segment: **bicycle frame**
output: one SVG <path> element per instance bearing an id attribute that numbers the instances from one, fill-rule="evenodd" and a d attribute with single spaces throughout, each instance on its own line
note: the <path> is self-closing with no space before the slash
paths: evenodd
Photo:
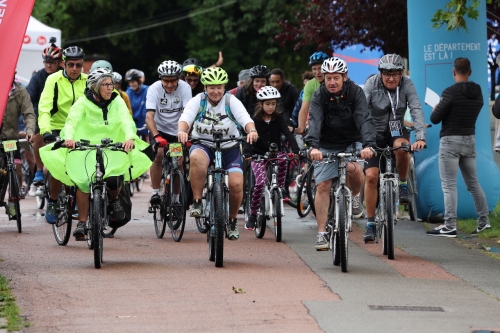
<path id="1" fill-rule="evenodd" d="M 331 202 L 335 202 L 334 210 L 332 215 L 331 208 L 329 211 L 329 220 L 333 220 L 335 224 L 332 225 L 334 234 L 335 233 L 339 232 L 339 216 L 340 194 L 341 191 L 345 191 L 345 197 L 347 204 L 348 211 L 346 225 L 348 231 L 351 232 L 352 230 L 352 219 L 351 215 L 352 207 L 352 193 L 350 189 L 346 186 L 346 172 L 347 162 L 346 158 L 354 155 L 351 153 L 339 153 L 334 155 L 340 159 L 339 164 L 339 176 L 337 180 L 332 182 L 332 187 L 330 191 L 330 198 Z M 332 245 L 332 241 L 330 244 L 330 250 Z"/>

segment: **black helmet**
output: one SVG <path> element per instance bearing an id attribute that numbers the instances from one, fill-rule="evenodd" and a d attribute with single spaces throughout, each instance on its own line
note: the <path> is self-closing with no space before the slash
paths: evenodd
<path id="1" fill-rule="evenodd" d="M 264 65 L 256 65 L 250 69 L 250 78 L 260 77 L 269 78 L 271 74 L 269 69 Z"/>
<path id="2" fill-rule="evenodd" d="M 182 66 L 183 67 L 187 66 L 188 65 L 195 65 L 199 67 L 203 68 L 203 67 L 201 63 L 198 59 L 194 58 L 187 58 L 189 59 L 185 60 Z"/>
<path id="3" fill-rule="evenodd" d="M 75 60 L 84 59 L 85 57 L 85 53 L 84 53 L 82 48 L 75 46 L 71 46 L 63 50 L 62 58 L 64 62 L 66 59 L 71 60 Z"/>
<path id="4" fill-rule="evenodd" d="M 135 80 L 140 82 L 142 76 L 140 71 L 136 69 L 131 69 L 125 73 L 125 79 L 128 83 L 128 81 Z"/>

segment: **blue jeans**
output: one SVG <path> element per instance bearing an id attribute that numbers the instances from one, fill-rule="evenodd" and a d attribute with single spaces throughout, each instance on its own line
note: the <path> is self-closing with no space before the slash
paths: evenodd
<path id="1" fill-rule="evenodd" d="M 445 136 L 440 139 L 439 160 L 439 169 L 442 182 L 442 188 L 444 196 L 445 215 L 444 216 L 446 228 L 456 228 L 457 208 L 457 190 L 456 183 L 458 168 L 460 168 L 465 184 L 472 196 L 475 204 L 475 208 L 478 215 L 478 225 L 483 226 L 489 222 L 488 217 L 488 207 L 485 195 L 477 179 L 475 139 L 474 135 L 467 136 Z"/>

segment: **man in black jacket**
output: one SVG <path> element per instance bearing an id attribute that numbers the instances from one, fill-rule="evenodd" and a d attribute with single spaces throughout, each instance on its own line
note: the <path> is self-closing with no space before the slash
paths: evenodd
<path id="1" fill-rule="evenodd" d="M 321 70 L 324 75 L 324 83 L 314 93 L 311 100 L 309 115 L 309 130 L 305 140 L 311 148 L 309 154 L 314 161 L 322 161 L 323 154 L 357 150 L 361 150 L 361 158 L 367 159 L 372 157 L 374 151 L 372 147 L 376 147 L 376 129 L 368 108 L 366 98 L 362 89 L 347 77 L 347 64 L 341 59 L 333 57 L 323 61 Z M 329 194 L 333 179 L 338 177 L 338 162 L 325 164 L 316 164 L 314 170 L 317 187 L 316 191 L 315 204 L 318 232 L 315 248 L 319 250 L 327 250 L 329 246 L 329 239 L 326 230 L 327 217 L 330 200 Z M 353 161 L 348 164 L 347 171 L 347 185 L 354 196 L 359 193 L 364 182 L 363 167 L 358 163 Z"/>
<path id="2" fill-rule="evenodd" d="M 299 92 L 298 88 L 285 79 L 285 74 L 280 68 L 276 68 L 271 70 L 270 85 L 277 89 L 281 96 L 279 100 L 282 110 L 282 115 L 286 121 L 287 125 L 291 125 L 290 119 L 294 108 L 297 101 L 299 97 Z"/>
<path id="3" fill-rule="evenodd" d="M 429 236 L 457 237 L 456 225 L 457 195 L 456 180 L 459 167 L 466 185 L 474 200 L 476 209 L 478 215 L 477 228 L 472 234 L 476 234 L 490 228 L 488 216 L 488 207 L 485 195 L 477 179 L 475 139 L 475 127 L 476 121 L 483 104 L 483 95 L 479 85 L 469 80 L 471 73 L 470 61 L 466 58 L 457 58 L 454 63 L 453 72 L 454 84 L 443 91 L 441 100 L 435 107 L 430 118 L 431 122 L 435 124 L 442 122 L 440 137 L 439 160 L 439 168 L 444 197 L 445 215 L 444 214 L 445 224 L 426 232 Z"/>

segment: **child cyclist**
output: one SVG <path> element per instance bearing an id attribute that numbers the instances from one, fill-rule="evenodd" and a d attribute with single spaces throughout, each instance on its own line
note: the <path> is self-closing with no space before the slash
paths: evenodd
<path id="1" fill-rule="evenodd" d="M 244 156 L 247 158 L 254 154 L 263 155 L 267 153 L 271 144 L 274 143 L 278 146 L 278 152 L 277 157 L 278 161 L 279 171 L 277 176 L 278 186 L 283 187 L 285 184 L 285 180 L 287 172 L 287 166 L 286 153 L 282 152 L 281 147 L 281 135 L 283 134 L 290 145 L 294 154 L 298 154 L 299 148 L 293 135 L 289 130 L 286 121 L 281 115 L 278 109 L 278 101 L 280 94 L 278 90 L 271 86 L 264 86 L 258 91 L 256 96 L 258 100 L 253 118 L 258 135 L 258 140 L 251 145 L 246 143 L 244 147 Z M 266 166 L 264 161 L 257 162 L 253 160 L 251 164 L 255 179 L 255 185 L 252 192 L 251 207 L 251 213 L 249 218 L 245 225 L 245 229 L 252 230 L 255 228 L 256 216 L 264 190 L 266 178 Z"/>

